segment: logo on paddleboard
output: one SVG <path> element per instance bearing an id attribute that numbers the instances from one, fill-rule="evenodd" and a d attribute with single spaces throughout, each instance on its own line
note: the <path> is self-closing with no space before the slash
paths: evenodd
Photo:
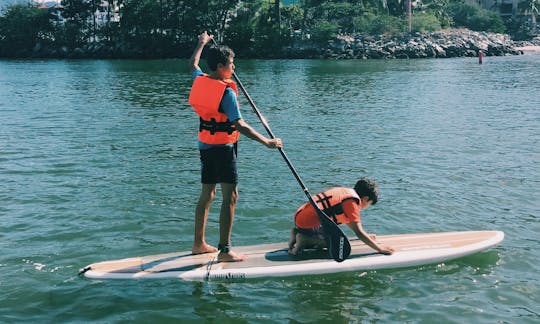
<path id="1" fill-rule="evenodd" d="M 228 280 L 237 279 L 244 279 L 246 278 L 246 274 L 244 273 L 227 273 L 223 274 L 212 274 L 206 277 L 208 278 L 217 279 L 224 279 Z"/>

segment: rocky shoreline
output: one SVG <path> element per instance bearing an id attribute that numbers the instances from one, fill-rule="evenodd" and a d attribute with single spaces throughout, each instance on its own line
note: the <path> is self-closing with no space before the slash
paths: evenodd
<path id="1" fill-rule="evenodd" d="M 326 46 L 304 39 L 296 39 L 292 46 L 287 47 L 273 54 L 271 58 L 298 59 L 320 58 L 325 59 L 403 59 L 428 58 L 475 57 L 481 51 L 487 56 L 519 55 L 525 52 L 536 51 L 540 48 L 540 35 L 528 42 L 514 42 L 508 35 L 484 32 L 477 32 L 465 29 L 448 29 L 434 32 L 405 34 L 395 36 L 358 34 L 350 35 L 341 35 L 329 41 Z M 49 58 L 93 58 L 97 59 L 110 58 L 150 58 L 171 57 L 158 54 L 148 56 L 141 51 L 122 44 L 110 45 L 95 43 L 72 49 L 64 47 L 56 49 L 37 44 L 30 55 L 24 55 L 24 57 Z"/>
<path id="2" fill-rule="evenodd" d="M 486 56 L 518 55 L 523 54 L 523 49 L 532 46 L 540 46 L 540 37 L 528 42 L 513 42 L 508 35 L 484 32 L 479 32 L 463 29 L 451 29 L 434 32 L 406 34 L 395 36 L 357 34 L 353 35 L 341 35 L 330 41 L 325 48 L 298 43 L 286 49 L 286 57 L 305 58 L 350 59 L 399 59 L 432 58 L 469 57 L 478 56 L 479 50 Z"/>

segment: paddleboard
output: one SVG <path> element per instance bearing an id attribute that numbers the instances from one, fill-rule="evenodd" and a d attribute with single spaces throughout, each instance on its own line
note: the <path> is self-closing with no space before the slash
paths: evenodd
<path id="1" fill-rule="evenodd" d="M 192 255 L 190 251 L 138 257 L 95 263 L 81 269 L 81 274 L 89 278 L 101 279 L 177 278 L 188 280 L 239 279 L 268 277 L 278 277 L 315 274 L 322 274 L 408 267 L 439 263 L 472 254 L 494 246 L 504 239 L 504 233 L 500 231 L 465 231 L 457 232 L 423 233 L 377 236 L 377 242 L 395 248 L 395 253 L 391 255 L 381 255 L 357 239 L 351 239 L 352 250 L 349 259 L 339 263 L 330 258 L 327 250 L 307 250 L 300 256 L 290 256 L 287 252 L 287 243 L 277 243 L 234 247 L 234 251 L 247 255 L 248 259 L 242 262 L 217 262 L 217 253 Z"/>

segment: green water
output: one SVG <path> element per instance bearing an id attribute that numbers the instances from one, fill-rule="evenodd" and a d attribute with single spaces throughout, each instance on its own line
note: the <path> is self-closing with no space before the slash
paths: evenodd
<path id="1" fill-rule="evenodd" d="M 334 185 L 352 186 L 361 175 L 378 179 L 383 201 L 361 213 L 365 229 L 378 234 L 471 230 L 504 230 L 506 239 L 493 249 L 451 262 L 408 269 L 242 281 L 193 283 L 174 280 L 140 281 L 100 281 L 78 277 L 79 268 L 97 261 L 191 249 L 194 207 L 199 193 L 199 164 L 196 146 L 197 118 L 186 103 L 191 80 L 184 61 L 0 61 L 0 322 L 109 322 L 308 323 L 315 322 L 498 323 L 538 323 L 540 319 L 539 223 L 540 209 L 540 55 L 487 58 L 482 66 L 473 59 L 390 61 L 321 61 L 315 60 L 237 61 L 237 73 L 275 132 L 284 141 L 284 149 L 312 193 Z M 243 138 L 239 150 L 240 194 L 232 244 L 245 245 L 285 241 L 292 223 L 292 215 L 305 197 L 278 152 Z M 216 243 L 219 197 L 212 208 L 207 234 L 209 242 Z M 243 117 L 260 131 L 264 131 L 244 100 Z"/>

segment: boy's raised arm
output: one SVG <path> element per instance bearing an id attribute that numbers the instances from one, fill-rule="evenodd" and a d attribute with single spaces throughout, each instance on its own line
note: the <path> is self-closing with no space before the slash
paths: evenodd
<path id="1" fill-rule="evenodd" d="M 201 55 L 203 50 L 205 46 L 213 37 L 214 36 L 208 35 L 206 31 L 205 31 L 198 36 L 199 41 L 190 59 L 190 66 L 191 72 L 196 71 L 194 70 L 200 69 L 199 64 Z"/>

